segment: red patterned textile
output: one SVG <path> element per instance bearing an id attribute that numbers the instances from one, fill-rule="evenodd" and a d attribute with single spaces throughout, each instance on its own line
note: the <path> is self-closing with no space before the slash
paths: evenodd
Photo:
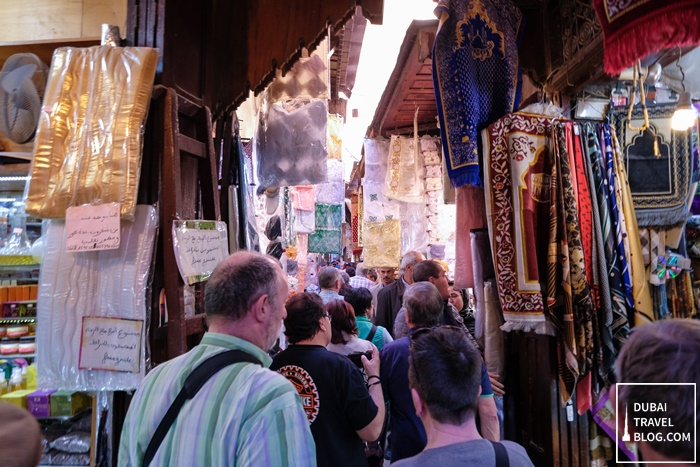
<path id="1" fill-rule="evenodd" d="M 593 4 L 601 24 L 604 37 L 604 67 L 607 74 L 616 75 L 626 68 L 633 65 L 637 59 L 641 59 L 652 53 L 678 45 L 682 46 L 700 43 L 700 1 L 696 0 L 593 0 Z"/>

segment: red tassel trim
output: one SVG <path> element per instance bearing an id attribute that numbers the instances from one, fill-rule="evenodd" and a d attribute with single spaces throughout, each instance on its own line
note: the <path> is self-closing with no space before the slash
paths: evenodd
<path id="1" fill-rule="evenodd" d="M 657 51 L 676 46 L 684 46 L 694 44 L 700 44 L 700 7 L 686 7 L 656 14 L 650 14 L 631 22 L 629 26 L 618 31 L 604 41 L 604 64 L 605 72 L 610 75 L 617 75 L 624 69 L 633 65 L 637 59 L 641 59 Z"/>

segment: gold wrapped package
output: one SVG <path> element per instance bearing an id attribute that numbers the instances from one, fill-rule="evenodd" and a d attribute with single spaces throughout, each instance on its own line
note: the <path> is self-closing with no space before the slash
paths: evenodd
<path id="1" fill-rule="evenodd" d="M 35 151 L 26 208 L 27 212 L 41 218 L 64 218 L 67 207 L 114 202 L 121 202 L 121 218 L 130 220 L 134 218 L 141 162 L 142 129 L 148 110 L 158 58 L 156 48 L 96 46 L 88 48 L 59 48 L 54 52 L 35 144 Z"/>
<path id="2" fill-rule="evenodd" d="M 401 242 L 400 231 L 400 221 L 396 220 L 388 220 L 380 222 L 373 222 L 365 221 L 363 229 L 363 240 L 364 246 L 363 250 L 364 264 L 366 268 L 396 267 L 399 263 Z"/>

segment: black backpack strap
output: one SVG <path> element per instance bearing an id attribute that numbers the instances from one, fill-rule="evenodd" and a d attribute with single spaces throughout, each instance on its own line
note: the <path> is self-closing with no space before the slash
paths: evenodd
<path id="1" fill-rule="evenodd" d="M 377 326 L 373 324 L 371 329 L 367 337 L 366 338 L 367 341 L 372 342 L 373 339 L 377 331 Z"/>
<path id="2" fill-rule="evenodd" d="M 219 353 L 209 358 L 192 371 L 185 381 L 183 387 L 173 402 L 158 426 L 151 440 L 148 445 L 143 462 L 143 467 L 148 467 L 153 459 L 157 451 L 172 425 L 176 419 L 182 407 L 187 400 L 192 398 L 212 376 L 225 367 L 240 362 L 247 362 L 262 365 L 262 363 L 255 357 L 241 350 L 231 350 Z"/>
<path id="3" fill-rule="evenodd" d="M 496 463 L 496 467 L 509 467 L 509 460 L 507 451 L 504 445 L 498 442 L 490 441 L 494 449 L 495 453 Z"/>

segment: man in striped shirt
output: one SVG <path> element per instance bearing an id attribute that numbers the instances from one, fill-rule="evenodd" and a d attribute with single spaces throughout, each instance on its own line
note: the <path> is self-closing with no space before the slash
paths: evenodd
<path id="1" fill-rule="evenodd" d="M 377 284 L 368 278 L 367 274 L 372 272 L 372 269 L 365 269 L 364 264 L 361 262 L 357 264 L 356 275 L 350 278 L 350 286 L 353 288 L 358 288 L 363 287 L 369 289 L 377 285 Z"/>
<path id="2" fill-rule="evenodd" d="M 161 365 L 148 374 L 135 394 L 128 411 L 122 430 L 118 466 L 141 466 L 146 449 L 158 426 L 192 370 L 217 353 L 233 349 L 243 350 L 261 361 L 264 367 L 246 362 L 235 363 L 222 369 L 206 382 L 192 400 L 186 402 L 153 458 L 151 466 L 234 466 L 263 465 L 286 466 L 316 466 L 315 446 L 300 398 L 293 385 L 282 376 L 267 369 L 272 361 L 265 351 L 274 344 L 286 313 L 284 305 L 288 292 L 287 282 L 280 267 L 271 257 L 248 251 L 234 253 L 216 267 L 206 287 L 205 302 L 209 329 L 200 344 L 187 353 Z"/>

